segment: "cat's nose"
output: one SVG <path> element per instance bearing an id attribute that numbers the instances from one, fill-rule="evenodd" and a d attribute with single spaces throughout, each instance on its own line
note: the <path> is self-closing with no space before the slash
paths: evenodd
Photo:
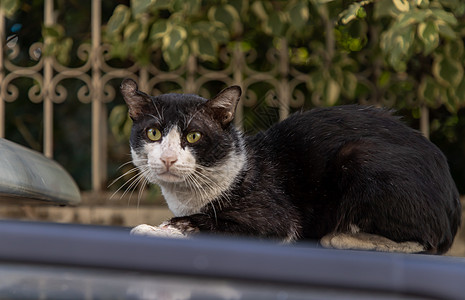
<path id="1" fill-rule="evenodd" d="M 164 153 L 160 158 L 160 159 L 163 163 L 167 169 L 167 170 L 177 161 L 177 157 L 174 153 L 168 152 L 170 153 Z"/>

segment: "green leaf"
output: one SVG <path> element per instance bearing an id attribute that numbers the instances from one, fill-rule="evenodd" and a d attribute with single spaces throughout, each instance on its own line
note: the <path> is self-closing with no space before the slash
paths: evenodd
<path id="1" fill-rule="evenodd" d="M 326 104 L 330 106 L 332 106 L 336 104 L 339 98 L 341 89 L 339 85 L 334 79 L 330 78 L 326 83 L 324 94 L 325 98 L 324 99 Z"/>
<path id="2" fill-rule="evenodd" d="M 430 14 L 431 16 L 431 11 L 429 10 L 416 10 L 412 11 L 409 11 L 405 13 L 400 14 L 396 20 L 392 27 L 395 30 L 402 30 L 402 28 L 423 22 Z"/>
<path id="3" fill-rule="evenodd" d="M 148 33 L 144 32 L 142 24 L 138 22 L 132 22 L 127 25 L 124 31 L 124 42 L 130 45 L 134 45 L 143 40 L 144 40 L 147 34 Z"/>
<path id="4" fill-rule="evenodd" d="M 436 107 L 438 106 L 439 90 L 436 82 L 431 76 L 427 75 L 425 75 L 421 80 L 417 91 L 419 99 L 424 102 L 430 107 Z"/>
<path id="5" fill-rule="evenodd" d="M 192 23 L 190 27 L 190 31 L 192 35 L 197 36 L 202 36 L 211 38 L 215 39 L 217 43 L 221 44 L 229 42 L 230 36 L 227 28 L 222 22 L 217 22 L 197 21 L 199 22 Z"/>
<path id="6" fill-rule="evenodd" d="M 192 44 L 194 52 L 201 58 L 208 61 L 216 61 L 217 47 L 216 41 L 206 37 L 200 36 L 200 37 L 193 39 Z"/>
<path id="7" fill-rule="evenodd" d="M 199 0 L 183 0 L 183 10 L 191 15 L 197 14 L 200 10 L 201 5 L 201 1 Z"/>
<path id="8" fill-rule="evenodd" d="M 186 31 L 183 27 L 177 26 L 173 26 L 169 32 L 163 36 L 162 42 L 163 42 L 162 46 L 164 50 L 168 49 L 172 49 L 172 51 L 174 51 L 173 49 L 180 48 L 182 44 L 183 46 L 185 40 L 187 36 L 187 32 Z"/>
<path id="9" fill-rule="evenodd" d="M 262 1 L 256 1 L 252 4 L 251 8 L 252 12 L 262 21 L 266 21 L 268 19 L 268 15 L 266 11 Z"/>
<path id="10" fill-rule="evenodd" d="M 342 94 L 351 99 L 355 97 L 355 93 L 358 81 L 356 76 L 351 72 L 344 71 L 343 74 Z"/>
<path id="11" fill-rule="evenodd" d="M 410 10 L 409 0 L 392 0 L 393 3 L 397 10 L 401 12 L 406 12 Z"/>
<path id="12" fill-rule="evenodd" d="M 0 3 L 1 8 L 4 10 L 4 13 L 6 17 L 11 18 L 14 14 L 19 8 L 20 6 L 20 1 L 18 0 L 1 0 Z"/>
<path id="13" fill-rule="evenodd" d="M 416 0 L 415 3 L 418 7 L 422 8 L 426 8 L 429 7 L 430 2 L 428 1 L 430 0 Z"/>
<path id="14" fill-rule="evenodd" d="M 309 75 L 309 79 L 306 83 L 309 90 L 314 93 L 323 94 L 326 80 L 324 75 L 320 68 L 310 74 Z"/>
<path id="15" fill-rule="evenodd" d="M 132 124 L 132 120 L 128 117 L 128 110 L 126 105 L 117 105 L 111 110 L 108 121 L 110 130 L 118 141 L 122 141 L 126 140 L 130 136 L 130 132 Z"/>
<path id="16" fill-rule="evenodd" d="M 117 41 L 112 43 L 110 51 L 112 57 L 123 59 L 125 59 L 128 57 L 129 53 L 129 48 L 127 44 L 121 41 Z"/>
<path id="17" fill-rule="evenodd" d="M 431 10 L 434 15 L 438 18 L 449 24 L 449 25 L 456 26 L 458 22 L 454 15 L 451 13 L 439 8 L 434 8 Z"/>
<path id="18" fill-rule="evenodd" d="M 391 72 L 387 71 L 384 71 L 380 76 L 378 80 L 378 86 L 382 88 L 387 87 L 391 79 Z"/>
<path id="19" fill-rule="evenodd" d="M 464 76 L 454 91 L 457 102 L 461 107 L 465 106 L 465 78 Z"/>
<path id="20" fill-rule="evenodd" d="M 291 20 L 290 24 L 296 29 L 299 30 L 303 28 L 306 24 L 309 19 L 310 14 L 309 12 L 309 8 L 307 3 L 303 1 L 299 1 L 294 5 L 291 6 L 293 7 L 288 8 L 290 20 Z"/>
<path id="21" fill-rule="evenodd" d="M 188 46 L 187 45 L 183 43 L 177 47 L 172 47 L 166 48 L 163 52 L 163 57 L 165 61 L 168 65 L 171 70 L 177 69 L 179 67 L 185 64 L 187 60 L 189 52 Z"/>
<path id="22" fill-rule="evenodd" d="M 253 48 L 250 42 L 246 41 L 242 41 L 238 43 L 239 45 L 240 50 L 243 52 L 247 52 L 251 51 L 252 47 Z M 236 45 L 237 43 L 238 42 L 233 42 L 232 45 Z M 234 49 L 233 47 L 230 49 Z"/>
<path id="23" fill-rule="evenodd" d="M 128 7 L 124 5 L 118 5 L 115 9 L 107 24 L 106 30 L 107 34 L 111 34 L 110 35 L 119 33 L 129 21 L 130 17 L 130 11 Z"/>
<path id="24" fill-rule="evenodd" d="M 362 8 L 361 3 L 357 2 L 353 2 L 355 3 L 350 4 L 348 8 L 343 11 L 343 12 L 339 14 L 338 18 L 339 18 L 341 24 L 345 25 L 354 20 L 358 18 L 357 14 L 358 14 L 359 9 Z M 292 17 L 291 20 L 293 20 Z"/>
<path id="25" fill-rule="evenodd" d="M 240 21 L 240 17 L 237 11 L 234 7 L 234 6 L 227 4 L 222 4 L 224 5 L 210 7 L 212 8 L 208 11 L 208 17 L 210 21 L 216 21 L 224 23 L 227 27 L 232 27 L 234 22 Z"/>
<path id="26" fill-rule="evenodd" d="M 435 22 L 429 21 L 425 23 L 420 23 L 418 26 L 418 35 L 420 39 L 423 43 L 424 45 L 424 49 L 423 54 L 428 55 L 432 52 L 438 47 L 439 43 L 439 38 L 438 29 Z"/>
<path id="27" fill-rule="evenodd" d="M 55 38 L 55 39 L 64 37 L 65 32 L 63 26 L 62 26 L 58 24 L 54 24 L 54 25 L 47 26 L 43 26 L 42 33 L 42 34 L 44 37 Z"/>
<path id="28" fill-rule="evenodd" d="M 266 28 L 269 28 L 270 32 L 270 34 L 272 34 L 276 36 L 280 36 L 282 33 L 284 28 L 285 22 L 285 18 L 283 12 L 274 11 L 272 13 L 271 11 L 269 18 L 266 23 Z"/>
<path id="29" fill-rule="evenodd" d="M 249 4 L 249 0 L 229 0 L 228 3 L 233 6 L 239 13 L 241 16 L 244 15 L 248 14 Z"/>
<path id="30" fill-rule="evenodd" d="M 57 53 L 55 53 L 56 56 L 58 61 L 64 65 L 66 65 L 69 63 L 70 59 L 69 53 L 70 53 L 73 43 L 72 39 L 68 37 L 68 38 L 63 39 L 58 45 L 57 43 Z"/>
<path id="31" fill-rule="evenodd" d="M 442 20 L 436 20 L 436 23 L 438 27 L 439 33 L 442 36 L 449 39 L 453 40 L 457 38 L 457 33 L 446 23 Z"/>
<path id="32" fill-rule="evenodd" d="M 464 52 L 464 44 L 462 40 L 460 39 L 454 39 L 456 40 L 451 40 L 444 43 L 444 54 L 449 57 L 453 59 L 458 61 L 462 61 L 462 59 Z"/>
<path id="33" fill-rule="evenodd" d="M 401 12 L 397 9 L 392 0 L 379 0 L 374 2 L 374 18 L 377 19 L 384 17 L 391 17 L 398 16 Z"/>
<path id="34" fill-rule="evenodd" d="M 450 89 L 444 89 L 443 97 L 441 98 L 443 101 L 443 103 L 450 113 L 455 114 L 457 113 L 458 107 L 457 99 L 454 95 L 454 89 L 452 88 L 448 88 Z"/>
<path id="35" fill-rule="evenodd" d="M 199 22 L 192 23 L 190 27 L 192 34 L 197 35 L 207 35 L 209 34 L 212 27 L 211 22 L 205 21 L 197 21 Z M 222 24 L 224 23 L 219 23 Z"/>
<path id="36" fill-rule="evenodd" d="M 168 10 L 172 8 L 172 4 L 173 5 L 171 0 L 152 0 L 152 7 L 151 5 L 152 10 L 155 10 L 168 9 Z"/>
<path id="37" fill-rule="evenodd" d="M 455 87 L 459 84 L 463 77 L 463 72 L 464 72 L 462 64 L 458 61 L 452 59 L 443 55 L 437 55 L 434 60 L 433 65 L 432 71 L 434 76 L 439 83 L 446 87 L 451 87 L 449 86 Z"/>
<path id="38" fill-rule="evenodd" d="M 350 51 L 354 52 L 359 51 L 363 48 L 363 43 L 362 39 L 358 38 L 355 38 L 350 40 L 349 47 Z"/>
<path id="39" fill-rule="evenodd" d="M 404 59 L 403 58 L 403 54 L 401 50 L 402 49 L 393 49 L 389 56 L 388 57 L 388 61 L 391 66 L 398 72 L 402 72 L 406 71 L 406 63 Z"/>
<path id="40" fill-rule="evenodd" d="M 457 5 L 452 8 L 453 13 L 458 16 L 464 15 L 465 13 L 465 3 L 462 1 L 456 1 L 458 2 Z"/>
<path id="41" fill-rule="evenodd" d="M 384 54 L 385 54 L 390 65 L 396 69 L 396 71 L 405 71 L 406 67 L 406 59 L 410 57 L 412 52 L 412 46 L 415 39 L 415 26 L 411 25 L 401 30 L 390 30 L 383 33 L 381 39 L 380 46 Z"/>
<path id="42" fill-rule="evenodd" d="M 172 11 L 175 12 L 184 12 L 184 0 L 172 0 Z"/>
<path id="43" fill-rule="evenodd" d="M 169 25 L 166 19 L 163 19 L 156 21 L 152 26 L 150 30 L 150 38 L 153 42 L 154 41 L 161 38 L 166 34 L 169 29 Z"/>
<path id="44" fill-rule="evenodd" d="M 133 16 L 137 17 L 137 15 L 141 14 L 148 11 L 150 6 L 152 2 L 152 0 L 131 0 L 130 3 L 130 4 L 132 11 Z"/>
<path id="45" fill-rule="evenodd" d="M 443 7 L 454 8 L 461 5 L 460 4 L 464 1 L 458 0 L 439 0 L 439 2 Z"/>
<path id="46" fill-rule="evenodd" d="M 230 36 L 228 30 L 224 25 L 225 24 L 217 22 L 219 23 L 213 24 L 216 26 L 211 26 L 209 27 L 214 29 L 213 30 L 211 33 L 213 39 L 217 41 L 216 42 L 220 44 L 224 44 L 228 42 L 230 40 Z"/>
<path id="47" fill-rule="evenodd" d="M 291 58 L 294 64 L 298 64 L 303 65 L 307 63 L 309 58 L 309 53 L 307 48 L 304 47 L 300 47 L 294 50 Z"/>
<path id="48" fill-rule="evenodd" d="M 363 6 L 361 7 L 357 10 L 356 15 L 358 19 L 363 19 L 367 17 L 367 13 L 364 7 Z"/>

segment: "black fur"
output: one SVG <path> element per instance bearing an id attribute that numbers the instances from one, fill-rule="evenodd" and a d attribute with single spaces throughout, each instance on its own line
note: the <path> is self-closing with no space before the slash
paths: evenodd
<path id="1" fill-rule="evenodd" d="M 319 239 L 332 232 L 349 232 L 352 225 L 358 226 L 362 232 L 380 235 L 397 242 L 411 241 L 421 243 L 428 253 L 443 253 L 450 248 L 459 225 L 461 212 L 458 192 L 450 175 L 446 159 L 439 149 L 416 131 L 406 126 L 387 110 L 370 107 L 354 106 L 314 109 L 310 111 L 293 114 L 289 118 L 254 136 L 242 137 L 231 122 L 223 125 L 205 105 L 206 100 L 196 96 L 171 95 L 150 98 L 154 104 L 139 120 L 135 120 L 131 141 L 132 149 L 137 149 L 141 138 L 140 131 L 154 118 L 146 116 L 163 110 L 164 122 L 184 122 L 185 116 L 196 115 L 190 125 L 203 131 L 206 138 L 193 147 L 200 165 L 221 165 L 227 152 L 246 151 L 247 162 L 227 192 L 218 199 L 214 199 L 197 214 L 172 218 L 169 224 L 185 231 L 213 232 L 283 239 Z"/>

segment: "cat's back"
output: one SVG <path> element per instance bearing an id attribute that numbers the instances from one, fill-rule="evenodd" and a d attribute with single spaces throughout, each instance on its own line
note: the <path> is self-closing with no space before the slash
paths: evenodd
<path id="1" fill-rule="evenodd" d="M 316 154 L 320 152 L 326 156 L 330 155 L 345 144 L 362 140 L 369 141 L 380 146 L 391 147 L 399 146 L 403 147 L 409 146 L 420 149 L 435 147 L 417 131 L 407 126 L 390 110 L 368 106 L 349 105 L 327 108 L 320 108 L 294 113 L 286 119 L 253 138 L 259 147 L 267 147 L 280 152 L 285 152 L 289 149 L 295 152 L 304 151 L 308 154 L 309 150 Z"/>
<path id="2" fill-rule="evenodd" d="M 320 141 L 329 140 L 340 137 L 346 139 L 357 139 L 371 137 L 386 137 L 392 139 L 392 142 L 402 142 L 405 135 L 412 135 L 419 136 L 418 132 L 410 128 L 400 121 L 399 117 L 393 115 L 391 110 L 369 106 L 349 105 L 326 108 L 318 108 L 307 111 L 295 113 L 285 120 L 277 125 L 275 129 L 271 128 L 272 133 L 275 130 L 281 131 L 285 134 L 292 132 L 302 134 L 307 139 L 318 138 Z"/>

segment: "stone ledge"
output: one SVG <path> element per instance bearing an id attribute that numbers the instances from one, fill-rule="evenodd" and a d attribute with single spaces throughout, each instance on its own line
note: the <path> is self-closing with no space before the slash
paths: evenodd
<path id="1" fill-rule="evenodd" d="M 120 206 L 91 206 L 84 205 L 76 207 L 20 206 L 10 206 L 0 207 L 0 219 L 9 219 L 66 223 L 119 226 L 132 227 L 144 223 L 157 225 L 173 216 L 171 212 L 165 207 L 155 206 L 124 207 Z"/>

